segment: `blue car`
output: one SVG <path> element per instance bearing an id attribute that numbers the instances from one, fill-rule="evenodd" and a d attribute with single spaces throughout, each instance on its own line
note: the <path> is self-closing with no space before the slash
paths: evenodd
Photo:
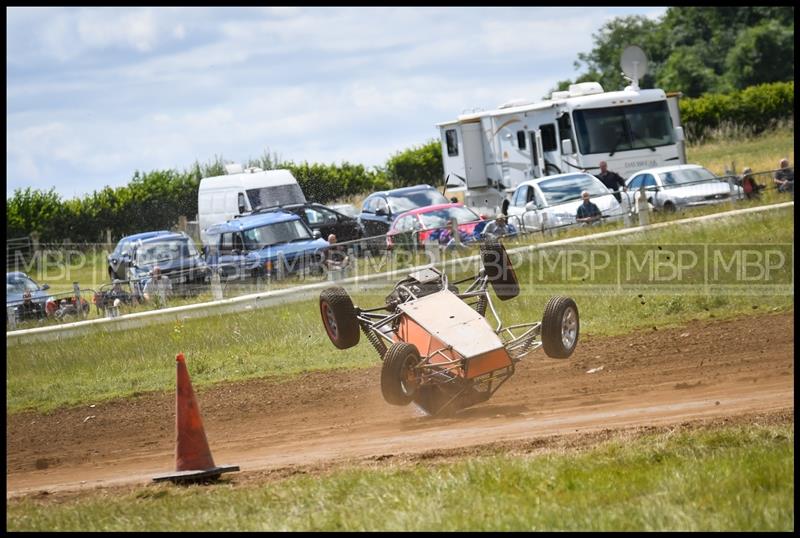
<path id="1" fill-rule="evenodd" d="M 329 244 L 326 240 L 322 239 L 319 232 L 312 232 L 302 219 L 296 214 L 284 211 L 272 211 L 233 219 L 210 227 L 205 231 L 209 241 L 206 259 L 211 266 L 218 267 L 221 277 L 225 279 L 287 275 L 308 272 L 321 272 L 324 253 Z"/>
<path id="2" fill-rule="evenodd" d="M 173 233 L 167 230 L 160 230 L 140 233 L 124 237 L 119 241 L 112 253 L 108 255 L 108 274 L 110 279 L 115 279 L 126 280 L 128 269 L 132 261 L 132 250 L 137 241 L 144 240 L 159 236 L 168 235 Z"/>
<path id="3" fill-rule="evenodd" d="M 159 268 L 162 275 L 168 277 L 173 287 L 173 292 L 182 295 L 187 295 L 198 292 L 209 282 L 211 271 L 192 240 L 185 232 L 169 232 L 165 234 L 159 232 L 155 235 L 135 240 L 131 243 L 129 253 L 130 260 L 127 266 L 127 279 L 131 281 L 137 299 L 141 298 L 143 290 L 155 267 Z"/>

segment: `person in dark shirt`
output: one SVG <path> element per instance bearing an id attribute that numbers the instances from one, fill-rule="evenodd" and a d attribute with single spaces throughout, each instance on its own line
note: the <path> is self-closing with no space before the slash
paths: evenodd
<path id="1" fill-rule="evenodd" d="M 590 201 L 590 195 L 588 191 L 583 191 L 581 195 L 584 202 L 578 207 L 576 219 L 577 222 L 590 223 L 596 222 L 600 220 L 602 215 L 598 206 Z"/>
<path id="2" fill-rule="evenodd" d="M 21 317 L 23 320 L 38 319 L 44 319 L 44 312 L 40 304 L 33 302 L 31 292 L 27 290 L 23 294 L 23 302 L 21 306 Z"/>
<path id="3" fill-rule="evenodd" d="M 774 174 L 774 181 L 777 186 L 778 191 L 781 192 L 794 193 L 793 184 L 794 179 L 793 174 L 793 169 L 789 165 L 788 159 L 783 158 L 779 163 L 780 169 Z"/>
<path id="4" fill-rule="evenodd" d="M 617 201 L 621 203 L 621 196 L 619 192 L 619 189 L 625 190 L 625 183 L 623 178 L 616 173 L 608 170 L 606 161 L 600 161 L 599 165 L 600 171 L 596 176 L 608 189 L 612 191 Z"/>

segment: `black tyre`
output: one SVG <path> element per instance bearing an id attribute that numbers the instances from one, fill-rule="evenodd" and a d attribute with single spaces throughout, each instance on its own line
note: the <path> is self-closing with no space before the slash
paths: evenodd
<path id="1" fill-rule="evenodd" d="M 503 245 L 496 241 L 486 241 L 481 247 L 481 252 L 482 260 L 485 272 L 498 298 L 502 300 L 507 300 L 516 297 L 520 291 L 518 280 L 513 267 Z"/>
<path id="2" fill-rule="evenodd" d="M 417 389 L 414 368 L 420 361 L 420 355 L 415 345 L 402 342 L 396 342 L 385 353 L 381 375 L 381 391 L 384 398 L 387 403 L 401 406 L 409 404 L 413 399 Z"/>
<path id="3" fill-rule="evenodd" d="M 323 324 L 332 343 L 339 349 L 348 349 L 358 344 L 360 336 L 359 325 L 354 306 L 348 293 L 342 287 L 331 287 L 322 291 L 320 295 L 320 311 Z"/>
<path id="4" fill-rule="evenodd" d="M 570 297 L 557 296 L 550 299 L 545 309 L 542 324 L 542 342 L 544 350 L 547 356 L 553 358 L 568 358 L 573 352 L 578 342 L 580 324 L 577 305 Z"/>

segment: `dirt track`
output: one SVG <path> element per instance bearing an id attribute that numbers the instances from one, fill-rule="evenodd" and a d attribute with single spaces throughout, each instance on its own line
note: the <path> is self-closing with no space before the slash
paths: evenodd
<path id="1" fill-rule="evenodd" d="M 364 370 L 307 374 L 288 382 L 264 380 L 220 385 L 197 392 L 209 441 L 216 464 L 238 464 L 243 471 L 284 470 L 306 465 L 331 464 L 347 460 L 374 460 L 503 442 L 544 439 L 567 434 L 594 436 L 601 430 L 675 424 L 699 418 L 731 417 L 781 410 L 794 411 L 794 364 L 793 313 L 764 315 L 728 321 L 695 322 L 678 329 L 644 330 L 636 334 L 611 338 L 582 338 L 573 357 L 567 360 L 547 359 L 540 349 L 518 365 L 517 373 L 486 403 L 470 408 L 451 418 L 429 418 L 414 407 L 394 407 L 384 403 L 379 390 L 379 366 Z M 60 411 L 46 415 L 27 413 L 7 415 L 7 497 L 47 490 L 52 492 L 148 482 L 152 476 L 174 470 L 174 392 L 170 392 Z M 603 366 L 602 370 L 588 375 L 588 370 Z"/>

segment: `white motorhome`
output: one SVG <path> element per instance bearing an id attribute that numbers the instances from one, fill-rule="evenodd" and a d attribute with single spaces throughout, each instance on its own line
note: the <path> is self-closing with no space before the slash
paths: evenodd
<path id="1" fill-rule="evenodd" d="M 198 223 L 200 230 L 201 241 L 205 245 L 207 240 L 205 231 L 209 226 L 227 221 L 235 217 L 249 213 L 260 208 L 298 203 L 305 203 L 306 199 L 297 181 L 290 171 L 285 169 L 265 170 L 256 167 L 244 169 L 239 165 L 226 165 L 226 175 L 210 177 L 201 179 L 198 194 Z"/>
<path id="2" fill-rule="evenodd" d="M 605 92 L 597 81 L 570 85 L 568 91 L 553 92 L 549 99 L 538 102 L 519 100 L 506 103 L 493 110 L 463 114 L 455 120 L 436 124 L 440 130 L 445 176 L 449 191 L 465 190 L 465 204 L 479 212 L 491 215 L 499 213 L 503 203 L 520 183 L 543 176 L 582 171 L 597 174 L 599 161 L 607 161 L 609 169 L 626 178 L 640 169 L 686 162 L 677 104 L 679 93 L 668 95 L 661 89 L 641 89 L 635 83 L 621 91 Z"/>

